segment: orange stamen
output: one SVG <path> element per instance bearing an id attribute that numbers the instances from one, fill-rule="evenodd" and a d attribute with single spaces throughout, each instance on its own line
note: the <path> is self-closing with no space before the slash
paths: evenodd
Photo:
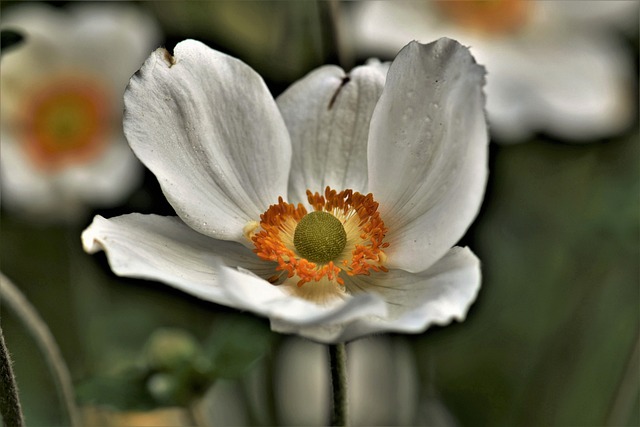
<path id="1" fill-rule="evenodd" d="M 317 264 L 299 256 L 293 243 L 293 237 L 297 224 L 308 212 L 302 204 L 295 205 L 287 203 L 280 197 L 277 204 L 270 206 L 260 217 L 260 231 L 250 236 L 255 246 L 254 252 L 262 259 L 277 263 L 276 270 L 283 272 L 269 278 L 269 282 L 276 283 L 281 277 L 282 273 L 286 273 L 288 278 L 297 277 L 297 287 L 302 287 L 307 283 L 328 280 L 344 288 L 344 280 L 340 275 L 343 271 L 348 275 L 369 275 L 371 271 L 378 272 L 388 272 L 387 268 L 382 265 L 386 257 L 383 250 L 388 247 L 388 243 L 383 242 L 387 230 L 377 210 L 379 205 L 374 199 L 372 194 L 363 195 L 349 189 L 338 192 L 327 187 L 323 194 L 307 192 L 308 202 L 315 211 L 324 211 L 330 213 L 342 222 L 347 234 L 347 243 L 343 252 L 337 259 L 324 264 Z"/>

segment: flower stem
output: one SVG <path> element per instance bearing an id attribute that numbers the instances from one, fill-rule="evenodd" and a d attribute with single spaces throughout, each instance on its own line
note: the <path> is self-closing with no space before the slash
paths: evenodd
<path id="1" fill-rule="evenodd" d="M 0 412 L 4 425 L 11 426 L 22 427 L 24 423 L 18 392 L 15 379 L 11 365 L 11 360 L 5 344 L 3 333 L 0 327 Z"/>
<path id="2" fill-rule="evenodd" d="M 3 304 L 11 309 L 40 349 L 49 368 L 61 400 L 67 412 L 69 426 L 80 426 L 80 420 L 75 402 L 73 387 L 70 375 L 59 348 L 46 324 L 25 297 L 11 281 L 0 272 L 0 294 Z M 12 423 L 6 420 L 4 426 L 23 425 Z M 5 381 L 4 372 L 1 380 Z"/>
<path id="3" fill-rule="evenodd" d="M 348 426 L 348 413 L 347 409 L 348 405 L 347 396 L 347 379 L 346 356 L 346 351 L 344 342 L 339 344 L 329 345 L 330 366 L 333 402 L 331 421 L 331 426 Z"/>

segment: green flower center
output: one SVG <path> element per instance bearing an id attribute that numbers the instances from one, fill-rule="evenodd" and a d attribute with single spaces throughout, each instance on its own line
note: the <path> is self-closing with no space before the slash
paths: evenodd
<path id="1" fill-rule="evenodd" d="M 296 227 L 294 235 L 294 245 L 300 256 L 312 262 L 319 263 L 326 263 L 334 259 L 341 254 L 346 244 L 347 237 L 346 232 L 341 222 L 334 216 L 328 212 L 320 211 L 315 211 L 306 215 L 301 219 Z"/>

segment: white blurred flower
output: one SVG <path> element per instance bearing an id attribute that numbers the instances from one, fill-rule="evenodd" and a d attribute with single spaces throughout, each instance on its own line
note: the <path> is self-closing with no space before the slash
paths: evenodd
<path id="1" fill-rule="evenodd" d="M 599 139 L 625 130 L 635 117 L 634 70 L 631 54 L 616 36 L 614 28 L 623 30 L 635 22 L 637 27 L 638 1 L 542 1 L 522 0 L 472 1 L 394 1 L 364 1 L 354 5 L 353 14 L 344 16 L 344 30 L 357 52 L 363 55 L 393 55 L 409 40 L 430 40 L 444 36 L 453 38 L 468 46 L 476 58 L 487 67 L 487 111 L 492 133 L 499 142 L 518 142 L 539 131 L 577 142 Z"/>
<path id="2" fill-rule="evenodd" d="M 207 300 L 269 316 L 273 331 L 295 333 L 320 342 L 342 342 L 380 331 L 422 332 L 430 325 L 463 319 L 480 286 L 479 261 L 468 248 L 454 247 L 478 212 L 487 178 L 487 131 L 483 108 L 484 69 L 475 63 L 468 50 L 452 40 L 443 39 L 427 45 L 410 43 L 398 55 L 389 69 L 379 63 L 355 68 L 348 74 L 336 66 L 323 66 L 296 83 L 274 101 L 261 78 L 245 63 L 190 40 L 177 44 L 174 57 L 162 48 L 156 51 L 132 79 L 125 95 L 125 133 L 135 153 L 156 176 L 179 218 L 132 214 L 108 220 L 98 216 L 83 234 L 84 247 L 90 254 L 104 249 L 115 274 L 158 280 Z"/>
<path id="3" fill-rule="evenodd" d="M 349 425 L 371 426 L 414 425 L 418 411 L 419 397 L 419 378 L 415 359 L 408 345 L 402 339 L 380 336 L 355 341 L 347 346 Z M 330 389 L 329 356 L 326 347 L 306 340 L 298 339 L 286 340 L 278 354 L 275 375 L 275 390 L 280 424 L 299 426 L 329 425 Z"/>
<path id="4" fill-rule="evenodd" d="M 122 96 L 128 80 L 159 42 L 159 30 L 153 20 L 130 6 L 103 3 L 74 5 L 66 9 L 58 9 L 39 4 L 24 4 L 3 11 L 2 28 L 16 30 L 26 38 L 22 44 L 3 55 L 1 63 L 1 113 L 0 117 L 2 202 L 6 208 L 46 221 L 73 220 L 86 211 L 87 206 L 111 206 L 121 201 L 140 181 L 142 169 L 126 142 L 122 130 Z"/>

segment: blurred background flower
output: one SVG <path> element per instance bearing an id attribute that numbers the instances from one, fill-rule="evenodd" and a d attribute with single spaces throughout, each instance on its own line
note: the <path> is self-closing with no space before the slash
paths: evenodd
<path id="1" fill-rule="evenodd" d="M 141 173 L 139 164 L 128 147 L 122 131 L 122 95 L 130 77 L 160 40 L 159 28 L 152 18 L 131 5 L 117 4 L 79 4 L 60 9 L 37 3 L 16 6 L 2 11 L 2 28 L 15 30 L 26 38 L 20 47 L 3 54 L 0 71 L 1 131 L 1 153 L 2 203 L 7 210 L 29 215 L 35 220 L 45 222 L 76 219 L 83 213 L 87 214 L 87 206 L 112 206 L 120 202 L 140 183 Z"/>
<path id="2" fill-rule="evenodd" d="M 388 417 L 390 424 L 485 426 L 640 425 L 640 344 L 640 285 L 640 149 L 637 121 L 606 136 L 586 124 L 581 139 L 592 144 L 563 144 L 567 139 L 548 130 L 534 136 L 526 119 L 519 145 L 491 145 L 488 192 L 477 220 L 459 244 L 472 246 L 482 261 L 483 289 L 465 322 L 407 337 L 387 336 L 363 353 L 380 367 L 370 380 L 394 385 L 395 358 L 416 382 L 418 401 L 403 401 L 418 412 L 415 421 Z M 65 227 L 37 227 L 15 215 L 7 215 L 4 203 L 0 217 L 0 269 L 7 274 L 36 307 L 54 335 L 66 360 L 83 410 L 128 425 L 174 424 L 207 425 L 192 414 L 205 414 L 212 425 L 274 425 L 274 414 L 285 410 L 300 397 L 281 388 L 272 394 L 269 384 L 284 384 L 287 368 L 296 373 L 309 351 L 270 331 L 268 321 L 206 302 L 155 283 L 117 278 L 110 271 L 104 257 L 85 255 L 78 236 L 90 219 L 70 230 Z M 139 2 L 134 5 L 159 21 L 165 37 L 160 43 L 170 49 L 179 41 L 192 36 L 244 60 L 264 77 L 274 96 L 315 67 L 325 63 L 338 63 L 347 69 L 367 58 L 360 53 L 356 59 L 334 43 L 347 37 L 347 30 L 334 31 L 335 6 L 342 17 L 358 4 L 317 1 L 231 2 Z M 28 425 L 69 425 L 46 367 L 28 335 L 2 301 L 1 326 L 14 363 Z M 620 38 L 632 81 L 626 92 L 637 103 L 638 47 L 636 13 L 627 13 L 632 25 L 621 24 L 613 2 L 591 2 L 582 7 L 555 2 L 543 2 L 558 9 L 556 20 L 568 14 L 588 27 L 592 39 L 611 40 L 610 30 Z M 188 344 L 213 365 L 228 367 L 228 372 L 216 372 L 212 383 L 210 376 L 180 374 L 193 369 L 167 369 L 149 361 L 150 344 L 168 330 Z M 135 211 L 173 216 L 155 178 L 146 173 L 141 187 L 117 207 L 92 211 L 107 217 Z M 193 390 L 192 385 L 206 383 L 193 409 L 178 406 L 180 393 L 165 393 L 175 378 L 176 390 Z M 129 371 L 164 374 L 139 388 L 117 384 Z M 294 380 L 303 387 L 314 383 L 317 366 L 308 363 L 308 371 Z M 538 59 L 544 67 L 573 61 L 573 50 L 560 60 Z M 29 38 L 2 53 L 1 63 L 26 45 Z M 0 5 L 3 21 L 15 4 L 3 1 Z M 543 31 L 541 39 L 575 30 L 572 24 L 563 32 Z M 122 34 L 111 34 L 112 45 L 122 49 Z M 537 97 L 518 91 L 519 100 L 531 102 Z M 201 357 L 189 358 L 186 366 L 199 367 Z M 371 413 L 379 410 L 376 397 L 370 402 Z M 376 396 L 385 396 L 386 386 L 371 392 Z M 54 7 L 64 10 L 69 3 L 51 2 Z M 355 397 L 365 402 L 369 388 Z M 101 417 L 99 422 L 82 424 L 107 425 Z"/>
<path id="3" fill-rule="evenodd" d="M 487 108 L 492 134 L 498 142 L 523 142 L 538 131 L 570 141 L 588 142 L 618 134 L 630 128 L 637 115 L 637 80 L 631 55 L 632 47 L 624 41 L 621 33 L 637 31 L 638 1 L 539 1 L 521 0 L 475 1 L 415 1 L 365 1 L 346 4 L 342 23 L 345 44 L 360 57 L 377 56 L 389 59 L 409 40 L 428 41 L 443 36 L 451 37 L 470 47 L 478 62 L 487 66 Z"/>
<path id="4" fill-rule="evenodd" d="M 378 336 L 357 340 L 347 346 L 347 353 L 349 382 L 348 397 L 351 423 L 355 426 L 398 425 L 415 425 L 417 418 L 419 397 L 418 374 L 415 359 L 410 347 L 403 337 Z M 304 425 L 329 425 L 330 390 L 329 357 L 326 346 L 297 338 L 289 338 L 281 345 L 275 372 L 276 379 L 275 388 L 277 407 L 281 425 L 299 426 Z"/>

